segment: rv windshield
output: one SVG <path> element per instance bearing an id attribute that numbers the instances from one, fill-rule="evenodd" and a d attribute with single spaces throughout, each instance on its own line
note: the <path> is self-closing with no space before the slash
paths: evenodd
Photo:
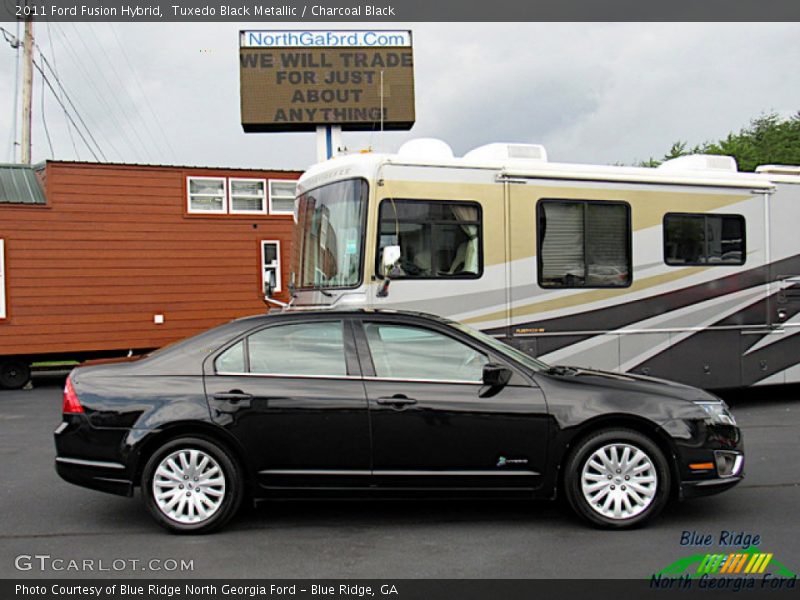
<path id="1" fill-rule="evenodd" d="M 363 243 L 368 185 L 363 179 L 352 179 L 324 185 L 299 196 L 296 208 L 296 222 L 294 236 L 293 269 L 297 289 L 322 288 L 344 288 L 355 287 L 361 283 Z"/>

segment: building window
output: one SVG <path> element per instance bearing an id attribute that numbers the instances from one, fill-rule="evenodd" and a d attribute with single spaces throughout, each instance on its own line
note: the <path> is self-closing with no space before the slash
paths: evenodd
<path id="1" fill-rule="evenodd" d="M 252 179 L 232 178 L 229 180 L 230 206 L 230 212 L 233 214 L 266 214 L 266 181 L 262 179 Z"/>
<path id="2" fill-rule="evenodd" d="M 743 265 L 745 261 L 745 219 L 742 215 L 686 214 L 671 213 L 664 216 L 664 259 L 667 265 L 676 266 L 707 265 Z"/>
<path id="3" fill-rule="evenodd" d="M 294 214 L 294 206 L 296 191 L 296 181 L 292 180 L 269 180 L 269 192 L 270 214 Z"/>
<path id="4" fill-rule="evenodd" d="M 188 204 L 188 211 L 191 213 L 227 213 L 226 179 L 217 177 L 187 177 Z"/>
<path id="5" fill-rule="evenodd" d="M 281 291 L 280 243 L 278 241 L 266 240 L 261 242 L 262 282 L 262 290 L 266 290 L 266 286 L 268 282 L 272 284 L 272 289 L 275 293 Z"/>
<path id="6" fill-rule="evenodd" d="M 549 288 L 614 287 L 625 287 L 631 284 L 631 230 L 630 207 L 627 203 L 618 202 L 550 199 L 543 199 L 538 204 L 538 281 L 540 286 Z"/>
<path id="7" fill-rule="evenodd" d="M 392 278 L 479 278 L 482 273 L 482 218 L 480 205 L 476 203 L 417 200 L 402 200 L 386 199 L 381 202 L 379 218 L 380 224 L 377 261 L 378 272 L 382 272 L 381 257 L 382 249 L 387 246 L 400 246 L 400 260 L 390 274 Z"/>

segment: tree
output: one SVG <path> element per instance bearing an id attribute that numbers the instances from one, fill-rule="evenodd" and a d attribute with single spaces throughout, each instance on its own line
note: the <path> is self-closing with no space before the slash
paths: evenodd
<path id="1" fill-rule="evenodd" d="M 674 143 L 670 149 L 660 161 L 652 158 L 648 161 L 641 162 L 640 166 L 656 166 L 666 160 L 689 154 L 701 153 L 734 156 L 741 171 L 754 171 L 757 166 L 767 164 L 800 165 L 800 111 L 787 119 L 782 119 L 778 114 L 773 112 L 752 119 L 749 125 L 736 133 L 730 132 L 726 138 L 715 142 L 707 142 L 687 150 L 687 142 L 680 140 Z"/>

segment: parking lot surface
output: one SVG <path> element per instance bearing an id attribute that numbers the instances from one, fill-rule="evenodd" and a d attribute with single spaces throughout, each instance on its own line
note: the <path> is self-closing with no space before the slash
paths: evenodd
<path id="1" fill-rule="evenodd" d="M 755 388 L 729 397 L 744 433 L 747 456 L 746 481 L 725 494 L 670 505 L 651 525 L 635 531 L 611 532 L 588 528 L 560 503 L 489 501 L 274 501 L 245 510 L 221 532 L 205 536 L 176 536 L 165 532 L 149 517 L 139 498 L 116 497 L 65 483 L 55 474 L 52 432 L 60 421 L 62 373 L 36 376 L 33 390 L 0 391 L 0 460 L 3 464 L 0 497 L 0 577 L 56 577 L 333 578 L 645 578 L 680 558 L 706 549 L 680 545 L 685 532 L 714 536 L 713 552 L 723 531 L 760 536 L 760 548 L 797 573 L 800 568 L 800 539 L 797 516 L 800 497 L 800 388 Z M 69 560 L 79 561 L 83 567 L 71 569 Z"/>

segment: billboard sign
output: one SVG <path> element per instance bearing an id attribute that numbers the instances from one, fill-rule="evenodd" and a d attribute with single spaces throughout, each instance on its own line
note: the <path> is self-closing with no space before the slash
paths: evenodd
<path id="1" fill-rule="evenodd" d="M 240 31 L 240 90 L 242 126 L 245 132 L 312 131 L 323 125 L 338 125 L 344 130 L 408 130 L 415 120 L 412 38 L 409 30 L 351 30 L 329 31 L 302 30 Z"/>

